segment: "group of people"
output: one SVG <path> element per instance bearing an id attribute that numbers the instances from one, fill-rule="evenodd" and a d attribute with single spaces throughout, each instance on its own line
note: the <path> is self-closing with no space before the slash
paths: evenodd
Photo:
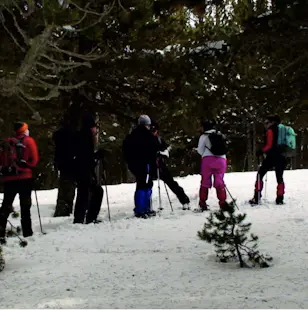
<path id="1" fill-rule="evenodd" d="M 59 171 L 60 185 L 58 196 L 58 203 L 62 203 L 61 216 L 69 216 L 73 211 L 73 202 L 76 188 L 77 194 L 74 211 L 74 224 L 97 223 L 104 193 L 98 176 L 95 172 L 96 165 L 104 156 L 104 152 L 101 148 L 97 150 L 98 140 L 97 126 L 94 115 L 86 111 L 83 116 L 81 130 L 75 131 L 68 120 L 64 118 L 61 128 L 54 133 L 53 138 L 55 145 L 55 169 Z M 179 200 L 185 210 L 189 210 L 190 199 L 185 193 L 183 189 L 173 178 L 166 163 L 171 148 L 159 134 L 159 125 L 147 115 L 142 115 L 138 118 L 137 125 L 126 137 L 123 142 L 123 155 L 128 168 L 135 177 L 136 181 L 136 188 L 134 196 L 134 213 L 136 217 L 147 218 L 156 215 L 151 203 L 153 181 L 158 178 L 166 183 Z M 8 217 L 13 210 L 13 201 L 18 193 L 20 199 L 21 225 L 23 236 L 28 237 L 33 235 L 31 220 L 31 192 L 33 188 L 33 169 L 37 166 L 39 159 L 38 150 L 35 140 L 29 136 L 29 129 L 26 123 L 19 122 L 14 125 L 15 137 L 7 139 L 0 147 L 0 174 L 1 180 L 4 184 L 4 195 L 0 212 L 0 242 L 5 242 L 5 234 Z M 199 192 L 199 212 L 208 210 L 207 200 L 210 188 L 214 185 L 221 210 L 226 210 L 229 206 L 227 199 L 224 177 L 227 169 L 227 150 L 224 136 L 217 128 L 215 121 L 211 120 L 202 121 L 202 131 L 196 151 L 201 155 L 201 182 Z M 280 122 L 279 116 L 270 116 L 265 119 L 266 137 L 265 145 L 257 154 L 264 156 L 262 163 L 258 170 L 253 199 L 249 200 L 252 205 L 260 204 L 263 185 L 263 178 L 270 169 L 275 168 L 277 180 L 277 204 L 283 204 L 285 188 L 283 178 L 283 173 L 286 166 L 286 157 L 278 146 L 278 129 Z M 62 191 L 67 191 L 65 196 Z"/>

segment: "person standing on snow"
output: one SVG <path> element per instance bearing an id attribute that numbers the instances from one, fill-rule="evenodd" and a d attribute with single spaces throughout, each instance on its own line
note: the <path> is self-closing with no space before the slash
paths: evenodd
<path id="1" fill-rule="evenodd" d="M 76 148 L 77 136 L 77 125 L 73 126 L 72 122 L 70 121 L 68 113 L 63 116 L 60 129 L 54 132 L 53 136 L 53 140 L 55 147 L 54 165 L 55 169 L 59 174 L 59 181 L 57 202 L 54 217 L 63 216 L 69 216 L 73 211 L 73 206 L 75 195 L 76 186 L 75 175 L 76 168 L 75 157 L 77 152 Z"/>
<path id="2" fill-rule="evenodd" d="M 134 211 L 136 217 L 146 218 L 157 215 L 155 211 L 151 210 L 151 199 L 153 183 L 153 178 L 156 174 L 156 160 L 159 147 L 156 140 L 151 131 L 151 118 L 147 115 L 141 115 L 138 120 L 138 126 L 128 135 L 127 135 L 123 142 L 123 155 L 129 169 L 136 179 L 136 189 L 134 197 L 135 206 Z"/>
<path id="3" fill-rule="evenodd" d="M 189 210 L 190 208 L 189 206 L 190 200 L 184 191 L 182 187 L 180 187 L 178 183 L 174 180 L 165 162 L 166 158 L 169 158 L 169 152 L 170 148 L 165 141 L 158 133 L 159 127 L 158 123 L 152 120 L 152 124 L 151 127 L 153 134 L 156 138 L 159 146 L 159 151 L 157 163 L 159 171 L 160 179 L 167 184 L 171 191 L 175 194 L 182 205 L 184 210 Z"/>
<path id="4" fill-rule="evenodd" d="M 13 211 L 12 206 L 16 195 L 19 194 L 20 204 L 21 225 L 22 229 L 23 237 L 29 237 L 33 235 L 31 216 L 30 210 L 32 205 L 31 197 L 31 193 L 33 189 L 33 176 L 32 169 L 37 166 L 39 159 L 37 144 L 33 138 L 29 136 L 28 124 L 21 122 L 14 123 L 14 129 L 16 133 L 15 138 L 9 138 L 7 141 L 11 147 L 9 152 L 6 152 L 4 148 L 1 153 L 0 161 L 2 181 L 4 182 L 4 195 L 2 205 L 0 209 L 0 238 L 3 244 L 5 240 L 7 220 L 11 212 Z M 16 154 L 16 158 L 12 158 L 12 153 Z M 14 163 L 10 160 L 13 159 Z"/>
<path id="5" fill-rule="evenodd" d="M 261 150 L 257 152 L 257 156 L 266 155 L 258 171 L 257 175 L 257 179 L 255 183 L 255 187 L 254 196 L 249 202 L 251 205 L 255 205 L 259 204 L 263 187 L 263 178 L 270 169 L 275 168 L 277 183 L 278 183 L 277 188 L 276 204 L 283 204 L 284 195 L 285 191 L 285 187 L 283 178 L 283 174 L 286 166 L 287 161 L 285 157 L 281 153 L 278 148 L 277 141 L 278 143 L 278 126 L 281 122 L 279 116 L 268 116 L 265 121 L 264 125 L 266 129 L 266 141 L 265 145 Z"/>
<path id="6" fill-rule="evenodd" d="M 77 152 L 75 162 L 77 186 L 77 196 L 75 204 L 74 217 L 74 224 L 83 224 L 85 220 L 86 224 L 97 222 L 97 217 L 100 211 L 104 192 L 96 177 L 95 170 L 97 157 L 102 157 L 103 153 L 102 148 L 95 153 L 95 145 L 97 145 L 97 127 L 93 115 L 89 112 L 85 112 L 83 116 L 82 127 L 78 135 L 77 144 Z"/>
<path id="7" fill-rule="evenodd" d="M 199 203 L 200 211 L 204 211 L 208 210 L 208 206 L 206 202 L 208 198 L 209 189 L 212 187 L 212 176 L 214 179 L 214 185 L 221 210 L 228 206 L 226 199 L 226 192 L 224 180 L 224 175 L 227 169 L 226 150 L 224 143 L 224 138 L 222 134 L 215 129 L 215 122 L 213 121 L 207 120 L 202 123 L 203 134 L 200 136 L 197 151 L 202 156 L 201 167 L 201 183 L 199 193 Z"/>

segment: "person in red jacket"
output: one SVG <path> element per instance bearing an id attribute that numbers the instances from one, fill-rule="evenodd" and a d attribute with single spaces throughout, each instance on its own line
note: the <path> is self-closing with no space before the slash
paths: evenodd
<path id="1" fill-rule="evenodd" d="M 20 206 L 21 225 L 23 234 L 24 237 L 28 237 L 33 235 L 30 209 L 32 204 L 31 198 L 31 194 L 33 187 L 33 180 L 32 169 L 37 165 L 39 158 L 37 145 L 34 139 L 29 136 L 28 124 L 21 122 L 14 123 L 14 129 L 16 133 L 15 139 L 13 138 L 8 139 L 8 141 L 18 141 L 19 145 L 22 145 L 22 155 L 22 159 L 19 158 L 16 162 L 16 169 L 11 172 L 7 172 L 3 158 L 0 159 L 0 164 L 2 167 L 2 176 L 1 180 L 4 184 L 4 195 L 2 205 L 0 209 L 0 241 L 5 242 L 5 233 L 8 218 L 13 209 L 12 206 L 16 195 L 19 194 Z M 16 151 L 17 153 L 17 146 Z"/>
<path id="2" fill-rule="evenodd" d="M 251 205 L 255 205 L 259 204 L 263 187 L 263 178 L 270 169 L 275 168 L 276 177 L 277 181 L 277 189 L 276 204 L 278 205 L 283 204 L 284 195 L 285 191 L 285 186 L 283 178 L 283 174 L 286 166 L 286 158 L 282 155 L 277 146 L 278 138 L 278 126 L 281 122 L 279 116 L 270 116 L 265 119 L 266 137 L 265 144 L 261 150 L 257 154 L 258 157 L 262 155 L 265 157 L 258 171 L 257 178 L 255 185 L 255 190 L 253 199 L 249 201 Z"/>

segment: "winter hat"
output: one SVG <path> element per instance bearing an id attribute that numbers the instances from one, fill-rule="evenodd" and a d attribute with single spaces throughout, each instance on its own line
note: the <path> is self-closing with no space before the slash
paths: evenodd
<path id="1" fill-rule="evenodd" d="M 28 129 L 28 124 L 24 122 L 18 122 L 14 123 L 14 129 L 16 133 L 16 134 L 20 134 L 26 132 Z"/>
<path id="2" fill-rule="evenodd" d="M 214 129 L 216 124 L 215 121 L 211 120 L 206 120 L 202 122 L 202 126 L 204 131 L 208 131 Z"/>
<path id="3" fill-rule="evenodd" d="M 83 126 L 86 128 L 91 128 L 96 127 L 96 123 L 94 117 L 92 113 L 87 111 L 83 115 L 83 120 L 82 118 L 83 124 Z"/>
<path id="4" fill-rule="evenodd" d="M 142 125 L 147 126 L 151 125 L 151 120 L 149 116 L 147 115 L 141 115 L 138 120 L 138 125 Z"/>

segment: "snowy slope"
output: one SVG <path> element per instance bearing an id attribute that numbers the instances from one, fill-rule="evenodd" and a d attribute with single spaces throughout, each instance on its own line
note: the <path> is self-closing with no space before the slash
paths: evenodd
<path id="1" fill-rule="evenodd" d="M 125 218 L 133 214 L 132 209 L 134 183 L 108 187 L 112 214 L 112 224 L 107 221 L 98 225 L 73 225 L 71 218 L 51 218 L 56 198 L 56 191 L 44 191 L 38 192 L 44 229 L 49 233 L 40 236 L 36 207 L 32 209 L 35 236 L 30 238 L 28 247 L 24 249 L 19 247 L 16 239 L 10 238 L 4 252 L 7 264 L 5 270 L 0 275 L 1 286 L 0 293 L 0 308 L 261 308 L 308 308 L 308 255 L 307 212 L 308 174 L 306 170 L 286 172 L 285 177 L 287 194 L 285 206 L 277 206 L 272 203 L 275 198 L 275 173 L 269 173 L 267 191 L 267 202 L 253 209 L 244 202 L 252 196 L 255 173 L 235 173 L 226 175 L 227 186 L 237 200 L 240 209 L 248 214 L 248 219 L 252 224 L 252 231 L 260 236 L 260 250 L 274 256 L 274 264 L 272 268 L 251 270 L 238 268 L 235 263 L 225 264 L 216 262 L 212 246 L 196 238 L 197 230 L 202 228 L 206 214 L 196 214 L 179 210 L 180 206 L 173 194 L 171 195 L 175 211 L 171 214 L 164 188 L 162 190 L 165 209 L 160 217 L 145 220 Z M 178 180 L 192 199 L 192 207 L 196 207 L 200 176 L 190 176 Z M 216 209 L 216 199 L 213 191 L 209 201 Z M 105 198 L 101 216 L 107 218 Z M 156 185 L 154 191 L 154 206 L 158 205 Z"/>

